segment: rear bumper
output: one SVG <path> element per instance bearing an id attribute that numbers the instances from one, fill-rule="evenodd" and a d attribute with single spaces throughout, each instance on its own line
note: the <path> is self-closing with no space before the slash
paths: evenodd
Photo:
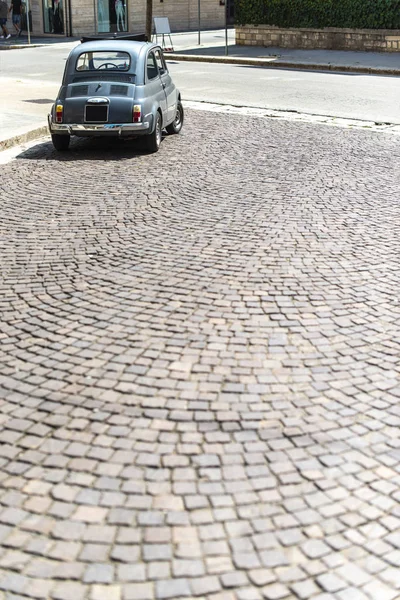
<path id="1" fill-rule="evenodd" d="M 121 136 L 144 135 L 149 133 L 149 122 L 113 124 L 112 123 L 98 124 L 74 124 L 54 123 L 51 119 L 51 115 L 48 115 L 48 121 L 49 129 L 51 134 L 68 135 L 74 135 L 83 137 L 100 136 Z"/>

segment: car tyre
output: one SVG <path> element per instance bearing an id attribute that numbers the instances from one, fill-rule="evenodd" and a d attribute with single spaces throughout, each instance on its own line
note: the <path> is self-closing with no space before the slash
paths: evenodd
<path id="1" fill-rule="evenodd" d="M 184 117 L 184 112 L 182 104 L 180 101 L 178 101 L 175 119 L 174 120 L 171 124 L 166 127 L 166 130 L 168 134 L 178 134 L 181 130 L 183 125 Z"/>
<path id="2" fill-rule="evenodd" d="M 146 136 L 146 148 L 150 153 L 154 153 L 158 151 L 161 143 L 162 135 L 162 122 L 160 113 L 157 111 L 155 119 L 155 124 L 153 132 L 150 135 Z"/>
<path id="3" fill-rule="evenodd" d="M 68 150 L 70 142 L 70 135 L 66 135 L 52 134 L 51 137 L 52 137 L 52 141 L 54 148 L 58 151 L 64 151 Z"/>

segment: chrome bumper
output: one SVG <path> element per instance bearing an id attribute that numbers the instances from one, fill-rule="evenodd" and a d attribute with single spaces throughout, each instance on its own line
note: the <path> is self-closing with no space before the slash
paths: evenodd
<path id="1" fill-rule="evenodd" d="M 79 135 L 83 136 L 98 135 L 133 135 L 147 132 L 149 128 L 149 122 L 114 124 L 109 123 L 101 124 L 64 124 L 52 122 L 50 114 L 48 117 L 48 122 L 50 133 L 70 135 Z"/>

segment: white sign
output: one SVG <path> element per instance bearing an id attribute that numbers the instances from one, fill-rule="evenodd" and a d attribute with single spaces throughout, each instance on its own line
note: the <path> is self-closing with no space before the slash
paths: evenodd
<path id="1" fill-rule="evenodd" d="M 165 35 L 165 34 L 169 35 L 171 32 L 168 17 L 154 17 L 154 19 L 155 33 L 159 35 Z"/>

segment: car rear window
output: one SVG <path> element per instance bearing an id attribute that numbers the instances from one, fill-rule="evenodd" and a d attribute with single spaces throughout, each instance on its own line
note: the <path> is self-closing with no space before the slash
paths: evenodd
<path id="1" fill-rule="evenodd" d="M 131 63 L 131 58 L 129 54 L 125 52 L 113 51 L 88 51 L 79 55 L 76 66 L 76 71 L 107 71 L 111 70 L 116 71 L 129 71 Z"/>

